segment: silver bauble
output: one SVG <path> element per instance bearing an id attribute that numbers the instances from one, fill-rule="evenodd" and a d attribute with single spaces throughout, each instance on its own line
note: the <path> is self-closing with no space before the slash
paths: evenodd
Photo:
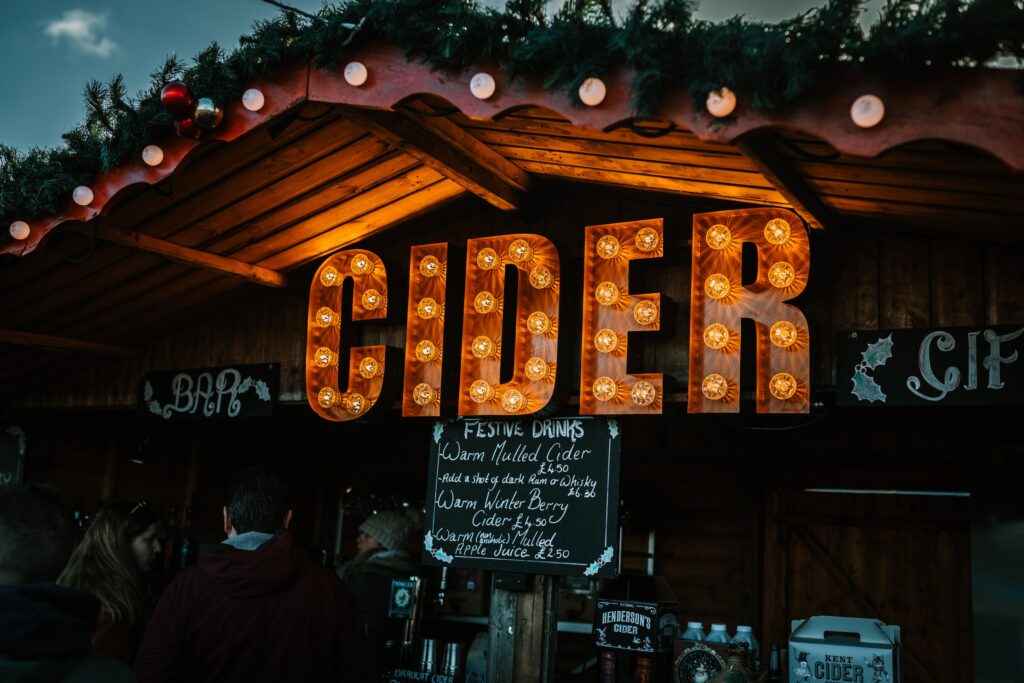
<path id="1" fill-rule="evenodd" d="M 215 128 L 221 121 L 223 117 L 223 110 L 210 98 L 203 97 L 197 100 L 194 111 L 194 120 L 197 126 L 205 130 L 209 130 Z"/>

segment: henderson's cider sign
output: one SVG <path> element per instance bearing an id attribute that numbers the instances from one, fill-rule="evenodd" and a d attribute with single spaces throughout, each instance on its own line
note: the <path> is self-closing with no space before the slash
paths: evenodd
<path id="1" fill-rule="evenodd" d="M 664 253 L 663 220 L 657 219 L 586 227 L 585 234 L 581 335 L 567 340 L 559 330 L 560 262 L 558 251 L 549 238 L 534 234 L 514 234 L 468 240 L 461 342 L 457 355 L 444 351 L 445 325 L 456 322 L 446 309 L 448 243 L 411 247 L 402 408 L 404 416 L 440 416 L 442 392 L 456 392 L 459 416 L 525 416 L 544 409 L 554 395 L 559 343 L 581 344 L 580 407 L 581 415 L 661 414 L 664 401 L 661 373 L 629 374 L 626 363 L 628 334 L 660 329 L 660 293 L 629 291 L 630 262 L 662 257 Z M 805 413 L 809 411 L 809 339 L 807 322 L 801 311 L 786 302 L 801 293 L 807 284 L 811 260 L 808 239 L 803 223 L 791 211 L 761 208 L 694 215 L 689 352 L 688 413 L 739 412 L 741 318 L 755 322 L 757 351 L 756 404 L 758 413 Z M 309 302 L 306 385 L 310 405 L 323 418 L 342 422 L 362 417 L 378 401 L 386 374 L 399 371 L 385 365 L 385 346 L 352 347 L 349 354 L 347 386 L 339 386 L 339 356 L 346 325 L 342 318 L 342 283 L 352 278 L 352 321 L 384 319 L 388 312 L 388 279 L 383 261 L 369 250 L 351 249 L 333 254 L 320 266 L 312 284 Z M 742 244 L 754 244 L 759 257 L 756 282 L 742 284 Z M 442 383 L 442 358 L 459 358 L 459 382 Z M 503 339 L 503 309 L 515 297 L 515 336 Z M 501 355 L 512 354 L 514 371 L 510 382 L 500 382 Z M 505 272 L 510 265 L 518 270 L 518 291 L 506 293 Z"/>

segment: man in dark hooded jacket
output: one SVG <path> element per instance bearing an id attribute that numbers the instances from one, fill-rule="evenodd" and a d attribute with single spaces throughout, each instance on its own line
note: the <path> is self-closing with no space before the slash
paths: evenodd
<path id="1" fill-rule="evenodd" d="M 92 652 L 90 639 L 96 627 L 100 604 L 94 596 L 76 589 L 58 586 L 54 583 L 72 552 L 74 533 L 71 518 L 53 491 L 37 486 L 0 484 L 0 682 L 125 683 L 136 680 L 130 670 L 119 662 Z"/>
<path id="2" fill-rule="evenodd" d="M 161 595 L 136 660 L 136 672 L 143 683 L 173 681 L 203 682 L 208 681 L 349 681 L 358 683 L 373 680 L 365 666 L 365 654 L 350 593 L 335 575 L 312 561 L 296 544 L 287 530 L 291 517 L 285 483 L 266 467 L 242 471 L 231 488 L 224 512 L 224 528 L 229 538 L 222 543 L 201 547 L 197 564 L 180 574 Z"/>

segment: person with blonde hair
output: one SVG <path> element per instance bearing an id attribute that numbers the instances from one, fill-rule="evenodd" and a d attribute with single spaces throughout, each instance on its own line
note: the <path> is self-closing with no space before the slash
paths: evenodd
<path id="1" fill-rule="evenodd" d="M 94 651 L 132 665 L 146 627 L 151 607 L 147 585 L 160 549 L 158 515 L 144 502 L 117 501 L 106 505 L 97 515 L 73 553 L 58 581 L 60 585 L 82 589 L 100 599 L 101 607 L 98 626 L 92 637 Z"/>

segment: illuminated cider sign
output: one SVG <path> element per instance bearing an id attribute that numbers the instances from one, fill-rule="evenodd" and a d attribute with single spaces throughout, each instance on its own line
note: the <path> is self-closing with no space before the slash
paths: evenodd
<path id="1" fill-rule="evenodd" d="M 804 225 L 792 212 L 779 209 L 752 209 L 694 215 L 690 317 L 688 412 L 739 412 L 741 319 L 755 321 L 757 357 L 755 400 L 758 413 L 805 413 L 809 411 L 809 337 L 806 317 L 788 301 L 804 290 L 809 275 L 810 249 Z M 529 415 L 543 409 L 552 400 L 558 359 L 561 271 L 558 251 L 548 238 L 533 234 L 515 234 L 468 240 L 460 348 L 447 356 L 461 368 L 456 394 L 459 416 Z M 632 374 L 625 367 L 630 334 L 660 330 L 661 295 L 628 290 L 631 262 L 664 257 L 664 240 L 662 219 L 587 226 L 585 236 L 581 334 L 573 343 L 580 343 L 580 414 L 661 414 L 664 402 L 661 373 Z M 370 251 L 355 249 L 334 254 L 319 268 L 311 287 L 307 333 L 306 387 L 310 406 L 325 419 L 344 421 L 362 417 L 379 399 L 386 370 L 384 346 L 353 347 L 349 355 L 347 387 L 341 388 L 338 364 L 343 330 L 341 292 L 344 279 L 353 279 L 352 320 L 378 320 L 387 316 L 387 276 L 382 260 Z M 417 245 L 411 248 L 402 406 L 403 416 L 440 416 L 445 328 L 453 319 L 446 307 L 448 280 L 448 244 Z M 751 285 L 742 284 L 742 244 L 754 244 L 758 254 L 758 275 Z M 515 305 L 514 335 L 507 339 L 503 333 L 505 305 Z M 502 356 L 513 358 L 511 380 L 500 382 Z M 518 274 L 516 291 L 507 291 L 506 270 L 512 266 Z"/>

